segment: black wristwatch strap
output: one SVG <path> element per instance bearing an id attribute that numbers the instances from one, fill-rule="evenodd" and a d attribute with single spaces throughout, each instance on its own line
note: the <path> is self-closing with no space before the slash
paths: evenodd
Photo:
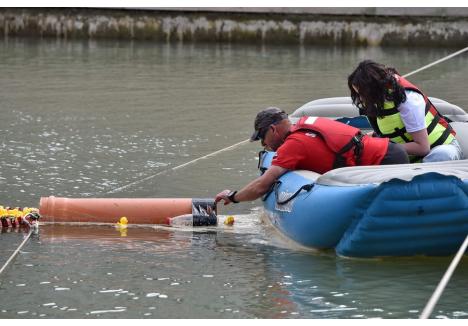
<path id="1" fill-rule="evenodd" d="M 234 199 L 236 198 L 234 198 L 237 193 L 237 191 L 232 191 L 227 195 L 229 196 L 227 196 L 230 201 L 234 203 L 238 203 L 240 202 Z"/>

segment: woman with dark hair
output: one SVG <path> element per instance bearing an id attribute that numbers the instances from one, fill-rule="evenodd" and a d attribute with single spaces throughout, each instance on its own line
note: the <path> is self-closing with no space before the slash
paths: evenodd
<path id="1" fill-rule="evenodd" d="M 414 85 L 404 78 L 393 68 L 388 67 L 370 60 L 366 60 L 361 62 L 348 78 L 348 84 L 353 102 L 360 110 L 361 114 L 366 115 L 376 134 L 380 137 L 388 137 L 394 142 L 402 144 L 409 155 L 412 162 L 431 162 L 463 159 L 463 153 L 455 137 L 455 132 L 444 117 L 439 113 L 427 96 Z"/>

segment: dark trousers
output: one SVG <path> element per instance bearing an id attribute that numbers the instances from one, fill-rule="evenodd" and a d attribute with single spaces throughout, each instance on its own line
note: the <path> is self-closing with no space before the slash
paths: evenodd
<path id="1" fill-rule="evenodd" d="M 387 152 L 380 164 L 382 165 L 395 164 L 405 164 L 410 163 L 408 155 L 406 151 L 402 145 L 397 143 L 394 143 L 390 141 L 389 144 Z"/>

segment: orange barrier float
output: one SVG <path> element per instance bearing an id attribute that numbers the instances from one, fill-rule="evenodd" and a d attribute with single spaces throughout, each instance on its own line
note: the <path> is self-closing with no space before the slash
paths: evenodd
<path id="1" fill-rule="evenodd" d="M 51 196 L 49 197 L 41 197 L 39 207 L 39 212 L 41 216 L 41 221 L 52 222 L 116 223 L 120 217 L 125 216 L 130 224 L 168 224 L 169 218 L 187 214 L 193 214 L 194 221 L 192 225 L 214 225 L 217 223 L 216 214 L 216 206 L 213 199 L 168 198 L 64 198 Z"/>

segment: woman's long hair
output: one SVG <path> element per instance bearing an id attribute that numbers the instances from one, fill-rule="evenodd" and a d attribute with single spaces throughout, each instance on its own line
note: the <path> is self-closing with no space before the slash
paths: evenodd
<path id="1" fill-rule="evenodd" d="M 384 101 L 393 101 L 396 107 L 406 100 L 405 90 L 397 82 L 394 74 L 399 74 L 394 68 L 388 67 L 370 60 L 363 60 L 358 66 L 348 77 L 348 86 L 350 90 L 353 103 L 366 115 L 370 117 L 378 117 L 383 116 Z M 353 87 L 357 87 L 359 94 Z"/>

